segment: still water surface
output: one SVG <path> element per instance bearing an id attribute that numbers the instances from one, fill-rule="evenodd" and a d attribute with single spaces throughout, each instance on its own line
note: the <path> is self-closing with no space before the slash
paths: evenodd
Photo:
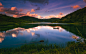
<path id="1" fill-rule="evenodd" d="M 30 27 L 25 28 L 19 27 L 12 29 L 0 32 L 0 48 L 15 47 L 17 47 L 26 43 L 31 44 L 62 44 L 63 43 L 64 44 L 70 41 L 78 41 L 76 40 L 80 38 L 80 37 L 66 30 L 60 26 L 56 26 L 42 25 L 37 25 L 37 26 L 29 28 Z M 41 43 L 41 42 L 38 41 L 43 40 L 45 41 Z"/>

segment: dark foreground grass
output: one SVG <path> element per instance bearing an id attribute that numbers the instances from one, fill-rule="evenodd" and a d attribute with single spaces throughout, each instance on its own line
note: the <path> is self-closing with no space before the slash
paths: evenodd
<path id="1" fill-rule="evenodd" d="M 7 48 L 1 49 L 0 50 L 0 54 L 85 54 L 86 52 L 86 44 L 84 43 L 78 43 L 72 42 L 68 42 L 67 45 L 68 46 L 64 48 L 57 46 L 59 45 L 53 44 L 55 45 L 41 45 L 43 44 L 37 45 L 33 45 L 35 44 L 30 45 L 26 45 L 26 44 L 20 47 L 16 48 L 12 48 L 6 49 Z"/>

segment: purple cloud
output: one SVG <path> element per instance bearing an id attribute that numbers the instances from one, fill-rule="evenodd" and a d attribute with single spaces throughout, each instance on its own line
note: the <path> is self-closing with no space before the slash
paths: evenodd
<path id="1" fill-rule="evenodd" d="M 2 3 L 0 1 L 0 7 L 3 7 Z"/>
<path id="2" fill-rule="evenodd" d="M 24 2 L 28 1 L 34 3 L 46 4 L 49 4 L 49 0 L 17 0 L 20 1 L 24 1 Z"/>
<path id="3" fill-rule="evenodd" d="M 86 4 L 86 0 L 82 0 L 85 2 Z"/>
<path id="4" fill-rule="evenodd" d="M 40 7 L 36 7 L 38 8 L 34 10 L 40 10 Z"/>

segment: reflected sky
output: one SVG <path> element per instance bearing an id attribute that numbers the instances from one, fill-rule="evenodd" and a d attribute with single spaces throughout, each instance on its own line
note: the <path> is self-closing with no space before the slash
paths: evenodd
<path id="1" fill-rule="evenodd" d="M 43 40 L 45 41 L 42 43 L 47 44 L 56 44 L 54 43 L 58 44 L 61 43 L 65 43 L 69 41 L 76 41 L 79 37 L 72 33 L 67 31 L 60 26 L 36 26 L 38 27 L 28 28 L 29 29 L 22 28 L 20 27 L 5 31 L 1 32 L 0 33 L 0 46 L 9 45 L 19 44 L 24 43 L 26 42 L 30 44 L 30 43 L 39 44 L 41 43 L 38 41 Z"/>

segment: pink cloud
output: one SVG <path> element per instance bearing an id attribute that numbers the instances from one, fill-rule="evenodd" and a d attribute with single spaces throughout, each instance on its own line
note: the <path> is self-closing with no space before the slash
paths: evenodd
<path id="1" fill-rule="evenodd" d="M 53 18 L 61 18 L 65 16 L 66 15 L 62 15 L 64 14 L 60 12 L 59 15 L 52 15 L 43 17 L 46 19 Z"/>
<path id="2" fill-rule="evenodd" d="M 64 17 L 64 15 L 56 15 L 56 18 L 60 18 Z"/>
<path id="3" fill-rule="evenodd" d="M 29 16 L 33 17 L 37 17 L 39 15 L 37 14 L 33 13 L 35 14 L 30 14 Z"/>
<path id="4" fill-rule="evenodd" d="M 2 6 L 2 3 L 0 1 L 0 6 Z"/>
<path id="5" fill-rule="evenodd" d="M 17 18 L 18 17 L 26 16 L 26 14 L 24 13 L 20 13 L 16 15 L 14 13 L 13 17 Z"/>
<path id="6" fill-rule="evenodd" d="M 51 16 L 46 16 L 43 18 L 47 19 L 51 18 L 55 18 L 55 16 L 53 15 L 49 15 Z"/>
<path id="7" fill-rule="evenodd" d="M 39 15 L 34 13 L 35 14 L 31 14 L 30 12 L 29 10 L 26 14 L 24 13 L 19 13 L 23 11 L 23 9 L 18 10 L 17 7 L 6 8 L 2 7 L 1 8 L 2 4 L 0 1 L 0 12 L 5 12 L 7 14 L 12 14 L 14 18 L 15 16 L 15 18 L 18 17 L 26 16 L 37 17 Z M 35 10 L 33 9 L 31 9 L 31 12 L 35 12 Z"/>
<path id="8" fill-rule="evenodd" d="M 13 15 L 13 17 L 17 18 L 19 16 L 17 15 Z"/>
<path id="9" fill-rule="evenodd" d="M 82 0 L 85 2 L 86 4 L 86 0 Z"/>
<path id="10" fill-rule="evenodd" d="M 64 14 L 60 12 L 59 15 L 63 15 Z"/>
<path id="11" fill-rule="evenodd" d="M 4 8 L 1 2 L 0 3 L 0 12 L 3 12 L 4 10 Z"/>
<path id="12" fill-rule="evenodd" d="M 20 12 L 11 11 L 7 11 L 4 13 L 8 14 L 12 14 L 13 16 L 13 14 L 18 15 L 19 13 Z"/>
<path id="13" fill-rule="evenodd" d="M 18 10 L 21 12 L 24 10 L 22 9 Z"/>
<path id="14" fill-rule="evenodd" d="M 63 13 L 60 12 L 59 15 L 52 15 L 43 17 L 39 15 L 34 13 L 35 14 L 31 14 L 29 10 L 25 15 L 25 13 L 21 13 L 17 15 L 13 15 L 13 17 L 19 17 L 26 16 L 35 17 L 39 19 L 43 19 L 56 18 L 62 18 L 64 16 Z"/>
<path id="15" fill-rule="evenodd" d="M 19 10 L 15 7 L 11 7 L 11 9 L 9 9 L 6 11 L 4 12 L 7 14 L 11 14 L 14 15 L 12 14 L 18 15 L 20 11 L 21 10 Z"/>
<path id="16" fill-rule="evenodd" d="M 66 5 L 68 6 L 64 6 L 51 9 L 48 9 L 48 11 L 60 9 L 66 8 L 70 7 L 69 8 L 72 6 L 74 5 L 72 5 Z M 80 2 L 78 3 L 77 4 L 82 5 L 85 5 L 84 3 L 82 4 Z M 43 9 L 43 11 L 45 10 L 47 9 Z M 75 2 L 74 6 L 75 4 L 76 6 L 76 4 Z"/>
<path id="17" fill-rule="evenodd" d="M 0 1 L 0 7 L 3 7 L 2 3 Z"/>
<path id="18" fill-rule="evenodd" d="M 52 18 L 56 18 L 56 16 L 52 15 L 48 16 L 43 17 L 46 19 Z"/>
<path id="19" fill-rule="evenodd" d="M 32 14 L 31 14 L 29 10 L 26 14 L 27 16 L 36 17 L 38 16 L 38 14 L 34 14 L 36 13 Z"/>
<path id="20" fill-rule="evenodd" d="M 26 14 L 26 15 L 30 15 L 30 11 L 29 10 Z"/>
<path id="21" fill-rule="evenodd" d="M 13 14 L 11 15 L 15 14 L 15 15 L 19 14 L 19 11 L 16 9 L 14 9 L 10 8 L 12 9 L 8 8 L 0 7 L 0 12 L 5 12 L 7 14 Z"/>
<path id="22" fill-rule="evenodd" d="M 82 8 L 78 5 L 74 5 L 76 6 L 71 6 L 73 9 Z"/>
<path id="23" fill-rule="evenodd" d="M 39 15 L 38 16 L 37 18 L 39 19 L 43 19 L 43 17 Z"/>
<path id="24" fill-rule="evenodd" d="M 25 14 L 26 13 L 20 13 L 16 15 L 13 15 L 13 17 L 16 17 L 14 18 L 25 16 L 36 17 L 39 15 L 34 13 L 35 14 L 31 14 L 29 11 Z"/>
<path id="25" fill-rule="evenodd" d="M 18 10 L 17 7 L 5 8 L 3 6 L 1 2 L 0 3 L 0 12 L 6 12 L 4 13 L 13 15 L 13 17 L 17 18 L 18 17 L 27 16 L 34 17 L 38 17 L 40 15 L 33 13 L 35 14 L 31 14 L 31 13 L 32 12 L 35 12 L 35 9 L 31 9 L 31 11 L 31 12 L 29 11 L 25 14 L 26 13 L 19 13 L 23 11 L 23 9 Z M 41 17 L 40 16 L 40 18 L 41 18 Z"/>
<path id="26" fill-rule="evenodd" d="M 18 9 L 15 7 L 11 7 L 11 11 L 12 9 L 13 11 Z"/>
<path id="27" fill-rule="evenodd" d="M 61 18 L 63 15 L 64 14 L 60 12 L 59 14 L 61 15 L 52 15 L 44 17 L 43 17 L 39 15 L 34 13 L 35 14 L 31 14 L 31 13 L 32 12 L 35 12 L 35 9 L 31 9 L 31 11 L 31 12 L 29 10 L 27 13 L 19 13 L 23 11 L 23 9 L 18 10 L 17 7 L 5 8 L 3 6 L 1 2 L 0 5 L 1 6 L 3 7 L 0 7 L 0 12 L 6 12 L 4 13 L 9 14 L 14 15 L 12 16 L 16 18 L 19 17 L 26 16 L 35 17 L 40 19 L 47 18 L 45 19 L 54 18 L 52 17 L 57 18 Z M 58 5 L 53 5 L 55 6 L 51 6 L 54 7 Z"/>
<path id="28" fill-rule="evenodd" d="M 35 9 L 31 9 L 31 12 L 35 12 Z"/>
<path id="29" fill-rule="evenodd" d="M 19 13 L 20 12 L 24 10 L 21 9 L 19 10 L 15 7 L 8 8 L 4 8 L 1 2 L 0 3 L 0 12 L 5 12 L 7 14 L 18 15 Z"/>
<path id="30" fill-rule="evenodd" d="M 4 12 L 4 9 L 3 11 L 4 7 L 0 7 L 0 12 Z"/>

